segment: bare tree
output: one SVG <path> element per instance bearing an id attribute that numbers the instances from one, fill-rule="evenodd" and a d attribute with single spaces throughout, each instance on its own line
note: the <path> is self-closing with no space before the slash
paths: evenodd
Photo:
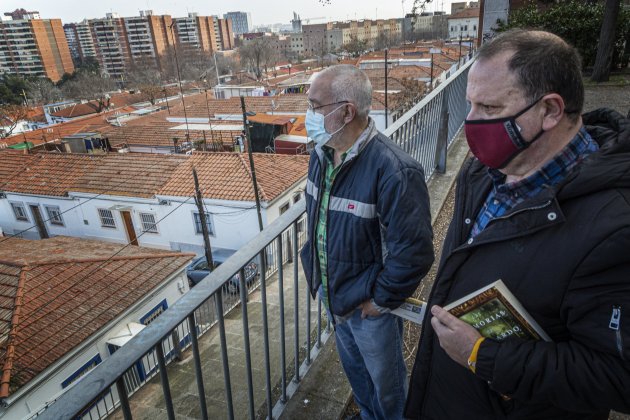
<path id="1" fill-rule="evenodd" d="M 249 70 L 253 72 L 257 80 L 261 80 L 262 76 L 263 68 L 268 67 L 273 60 L 275 52 L 268 38 L 264 37 L 260 37 L 249 41 L 239 49 L 239 54 L 241 59 L 241 63 L 246 65 Z"/>
<path id="2" fill-rule="evenodd" d="M 63 85 L 62 90 L 66 97 L 78 100 L 86 100 L 88 105 L 94 109 L 98 114 L 110 106 L 110 92 L 116 89 L 116 83 L 109 78 L 103 77 L 94 73 L 86 72 L 79 72 L 74 79 L 70 80 Z"/>
<path id="3" fill-rule="evenodd" d="M 23 105 L 11 104 L 4 105 L 0 105 L 0 127 L 5 127 L 0 130 L 0 138 L 5 138 L 10 136 L 17 126 L 19 122 L 27 118 L 29 109 Z"/>
<path id="4" fill-rule="evenodd" d="M 58 102 L 64 99 L 64 97 L 60 89 L 51 82 L 50 79 L 42 78 L 32 79 L 27 81 L 27 95 L 31 105 L 38 104 L 46 104 Z"/>
<path id="5" fill-rule="evenodd" d="M 367 46 L 366 42 L 353 35 L 350 36 L 350 41 L 344 45 L 344 49 L 350 54 L 355 57 L 360 55 L 366 50 Z"/>

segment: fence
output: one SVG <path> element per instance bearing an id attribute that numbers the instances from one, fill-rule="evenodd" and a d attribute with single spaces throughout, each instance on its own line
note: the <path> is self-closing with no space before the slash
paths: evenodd
<path id="1" fill-rule="evenodd" d="M 219 331 L 224 393 L 225 413 L 229 419 L 235 418 L 234 396 L 225 329 L 225 314 L 240 305 L 241 315 L 246 387 L 235 391 L 246 396 L 246 416 L 253 419 L 259 416 L 277 418 L 305 375 L 323 343 L 330 335 L 320 303 L 315 304 L 306 292 L 303 303 L 299 297 L 299 289 L 304 293 L 305 283 L 301 280 L 297 255 L 305 240 L 304 200 L 292 207 L 156 319 L 146 328 L 97 367 L 39 415 L 43 418 L 57 419 L 76 418 L 102 418 L 120 406 L 125 419 L 133 418 L 128 398 L 154 376 L 158 375 L 163 391 L 165 408 L 169 419 L 176 418 L 166 365 L 189 348 L 193 355 L 197 393 L 195 397 L 201 418 L 208 419 L 208 412 L 199 346 L 200 337 L 210 331 Z M 465 99 L 466 77 L 472 62 L 468 62 L 386 130 L 388 136 L 423 165 L 428 180 L 436 170 L 445 170 L 447 149 L 454 139 L 464 120 L 467 107 Z M 248 312 L 254 308 L 248 302 L 248 293 L 256 289 L 260 290 L 263 351 L 260 360 L 255 360 L 258 367 L 264 367 L 264 385 L 254 390 Z M 270 346 L 270 328 L 267 296 L 270 280 L 277 283 L 279 311 L 277 345 Z M 246 284 L 245 268 L 252 260 L 257 261 L 261 271 L 254 282 Z M 237 294 L 227 286 L 236 274 L 240 280 Z M 279 359 L 279 375 L 271 369 L 271 359 Z M 284 296 L 288 284 L 292 286 L 293 298 Z M 285 302 L 293 304 L 293 313 L 287 316 Z M 287 330 L 294 337 L 287 347 Z M 263 402 L 253 394 L 264 393 Z M 284 281 L 287 274 L 291 277 L 289 282 Z"/>

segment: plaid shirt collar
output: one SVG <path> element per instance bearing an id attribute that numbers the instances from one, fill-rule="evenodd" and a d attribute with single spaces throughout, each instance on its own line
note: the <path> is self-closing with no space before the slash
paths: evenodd
<path id="1" fill-rule="evenodd" d="M 521 197 L 524 199 L 537 195 L 543 187 L 556 185 L 563 181 L 571 170 L 589 154 L 598 150 L 598 145 L 587 132 L 583 126 L 577 134 L 565 148 L 546 164 L 533 174 L 526 178 L 512 183 L 505 183 L 506 176 L 498 170 L 489 168 L 488 173 L 492 179 L 496 192 L 500 194 L 505 194 L 516 198 Z"/>
<path id="2" fill-rule="evenodd" d="M 494 186 L 479 212 L 470 232 L 470 239 L 485 229 L 489 222 L 493 219 L 502 216 L 522 202 L 540 193 L 544 188 L 560 184 L 575 166 L 581 162 L 586 156 L 598 150 L 599 146 L 592 138 L 583 127 L 565 148 L 549 162 L 529 177 L 513 183 L 505 183 L 506 176 L 496 169 L 488 169 L 488 173 L 492 180 Z"/>

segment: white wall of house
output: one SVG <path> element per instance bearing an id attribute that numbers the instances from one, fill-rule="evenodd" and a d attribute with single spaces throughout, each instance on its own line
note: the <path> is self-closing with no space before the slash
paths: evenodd
<path id="1" fill-rule="evenodd" d="M 80 381 L 75 382 L 64 389 L 62 386 L 63 382 L 82 371 L 83 367 L 87 373 L 91 368 L 84 367 L 98 354 L 102 362 L 110 356 L 107 341 L 113 338 L 130 323 L 141 323 L 141 319 L 147 315 L 165 299 L 168 307 L 172 306 L 181 296 L 189 290 L 186 276 L 184 270 L 180 270 L 160 286 L 155 289 L 133 307 L 86 340 L 75 350 L 71 351 L 40 374 L 16 393 L 6 400 L 9 405 L 4 408 L 0 408 L 0 419 L 29 419 L 64 392 L 72 386 L 77 386 Z M 100 403 L 100 412 L 104 413 L 104 404 Z M 108 407 L 111 407 L 111 400 L 107 399 Z M 116 392 L 113 397 L 117 400 Z"/>
<path id="2" fill-rule="evenodd" d="M 44 221 L 49 236 L 62 235 L 109 241 L 124 244 L 130 241 L 123 218 L 123 212 L 129 212 L 137 239 L 140 246 L 193 252 L 202 255 L 204 242 L 202 234 L 196 232 L 194 213 L 198 213 L 194 200 L 181 197 L 173 197 L 161 196 L 156 199 L 148 199 L 102 195 L 95 198 L 95 194 L 79 193 L 71 193 L 69 197 L 52 197 L 7 193 L 7 197 L 0 200 L 0 226 L 6 235 L 17 234 L 31 227 L 20 236 L 27 239 L 40 239 L 40 234 L 35 226 L 35 218 L 29 205 L 37 205 Z M 213 231 L 210 237 L 212 248 L 239 249 L 259 233 L 258 219 L 255 202 L 249 202 L 206 199 L 205 205 Z M 303 191 L 306 181 L 302 181 L 286 192 L 268 207 L 264 202 L 261 211 L 264 227 L 279 216 L 281 206 L 286 202 L 292 202 L 292 198 Z M 143 215 L 150 215 L 157 224 L 156 232 L 149 231 L 143 233 Z M 23 206 L 28 220 L 18 221 L 10 203 L 15 203 Z M 56 208 L 61 214 L 62 224 L 55 224 L 49 217 L 47 207 Z M 113 225 L 104 224 L 98 209 L 111 212 Z"/>
<path id="3" fill-rule="evenodd" d="M 457 39 L 461 36 L 463 38 L 477 38 L 477 33 L 479 22 L 479 17 L 472 17 L 470 18 L 462 18 L 448 19 L 449 38 L 453 40 Z"/>

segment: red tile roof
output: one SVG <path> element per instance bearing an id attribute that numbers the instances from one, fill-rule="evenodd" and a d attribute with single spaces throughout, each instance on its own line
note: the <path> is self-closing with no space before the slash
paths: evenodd
<path id="1" fill-rule="evenodd" d="M 102 160 L 103 156 L 87 155 L 76 155 L 56 153 L 46 153 L 31 155 L 17 155 L 13 153 L 1 152 L 0 157 L 0 168 L 5 167 L 4 171 L 9 178 L 5 182 L 0 181 L 0 190 L 30 194 L 52 196 L 67 196 L 68 191 L 76 191 L 78 180 L 94 168 L 96 162 Z M 6 169 L 12 162 L 16 163 L 13 172 Z"/>
<path id="2" fill-rule="evenodd" d="M 99 160 L 97 164 L 90 167 L 73 185 L 73 191 L 77 191 L 120 196 L 151 198 L 163 187 L 170 178 L 175 170 L 182 164 L 187 161 L 187 157 L 183 155 L 137 154 L 120 154 L 112 153 Z"/>
<path id="3" fill-rule="evenodd" d="M 9 396 L 63 356 L 117 317 L 171 276 L 186 266 L 194 255 L 136 247 L 128 247 L 114 257 L 123 245 L 60 236 L 50 239 L 31 241 L 15 238 L 0 242 L 0 364 L 3 373 L 0 385 L 0 399 Z"/>
<path id="4" fill-rule="evenodd" d="M 67 196 L 69 192 L 84 192 L 111 195 L 150 198 L 161 195 L 190 197 L 193 193 L 191 166 L 197 167 L 205 197 L 224 200 L 255 201 L 247 156 L 240 153 L 195 153 L 191 156 L 135 153 L 126 154 L 114 153 L 103 155 L 87 155 L 52 153 L 25 155 L 12 151 L 0 151 L 0 191 L 50 196 Z M 262 201 L 271 201 L 305 177 L 308 165 L 308 157 L 267 154 L 253 154 Z"/>
<path id="5" fill-rule="evenodd" d="M 194 192 L 192 174 L 192 167 L 196 168 L 201 188 L 204 192 L 204 197 L 217 199 L 243 201 L 255 201 L 255 197 L 253 187 L 249 163 L 246 155 L 238 153 L 194 153 L 189 161 L 179 166 L 169 181 L 162 189 L 159 194 L 165 196 L 192 196 Z M 270 202 L 294 185 L 305 178 L 308 167 L 308 156 L 296 156 L 254 153 L 254 162 L 261 200 Z"/>

